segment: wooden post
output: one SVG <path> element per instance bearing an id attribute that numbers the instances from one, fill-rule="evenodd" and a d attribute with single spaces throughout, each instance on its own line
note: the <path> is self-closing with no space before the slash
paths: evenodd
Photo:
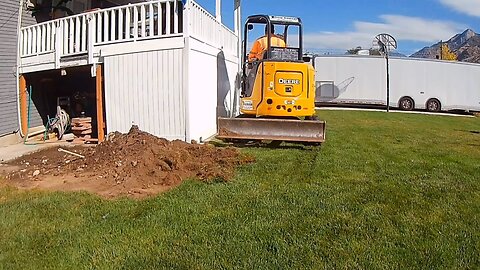
<path id="1" fill-rule="evenodd" d="M 105 139 L 105 127 L 103 115 L 103 84 L 102 65 L 98 64 L 96 70 L 96 96 L 97 118 L 97 122 L 98 142 L 100 143 L 104 141 Z"/>
<path id="2" fill-rule="evenodd" d="M 19 94 L 19 100 L 20 118 L 21 134 L 23 135 L 27 134 L 28 130 L 28 124 L 27 113 L 28 115 L 27 108 L 28 104 L 27 97 L 27 92 L 26 88 L 27 88 L 25 76 L 21 75 L 19 77 L 19 90 L 18 88 Z"/>

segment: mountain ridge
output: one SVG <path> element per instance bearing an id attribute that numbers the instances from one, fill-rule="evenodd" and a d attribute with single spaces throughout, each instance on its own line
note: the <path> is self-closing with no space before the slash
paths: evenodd
<path id="1" fill-rule="evenodd" d="M 457 56 L 458 61 L 476 63 L 480 63 L 480 35 L 471 29 L 466 29 L 464 32 L 457 34 L 452 37 L 447 41 L 443 42 L 442 41 L 434 44 L 428 47 L 425 47 L 410 56 L 416 58 L 420 58 L 439 59 L 441 54 L 441 44 L 446 43 L 451 51 Z"/>

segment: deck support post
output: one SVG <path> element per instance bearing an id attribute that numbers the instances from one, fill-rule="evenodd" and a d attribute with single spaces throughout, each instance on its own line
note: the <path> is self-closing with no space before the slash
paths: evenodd
<path id="1" fill-rule="evenodd" d="M 91 14 L 87 17 L 88 36 L 87 37 L 87 46 L 88 64 L 94 64 L 94 48 L 96 29 L 96 19 L 95 15 Z"/>
<path id="2" fill-rule="evenodd" d="M 98 64 L 96 68 L 96 97 L 97 119 L 97 125 L 98 139 L 98 143 L 104 142 L 105 138 L 105 125 L 103 115 L 103 84 L 102 65 Z"/>
<path id="3" fill-rule="evenodd" d="M 26 135 L 28 131 L 28 127 L 27 110 L 28 110 L 27 105 L 28 107 L 27 98 L 27 87 L 26 80 L 24 76 L 25 75 L 19 75 L 19 103 L 20 119 L 21 135 L 25 136 Z"/>

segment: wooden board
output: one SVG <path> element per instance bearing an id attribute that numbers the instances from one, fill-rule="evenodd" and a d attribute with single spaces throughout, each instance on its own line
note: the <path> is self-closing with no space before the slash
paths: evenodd
<path id="1" fill-rule="evenodd" d="M 81 126 L 72 126 L 72 131 L 84 131 L 92 128 L 92 125 L 85 125 Z"/>
<path id="2" fill-rule="evenodd" d="M 72 133 L 78 137 L 82 137 L 82 135 L 85 135 L 92 134 L 92 129 L 90 129 L 92 128 L 81 131 L 72 131 Z"/>
<path id="3" fill-rule="evenodd" d="M 92 122 L 92 118 L 90 117 L 85 117 L 81 118 L 72 118 L 72 124 L 77 124 L 90 123 Z"/>

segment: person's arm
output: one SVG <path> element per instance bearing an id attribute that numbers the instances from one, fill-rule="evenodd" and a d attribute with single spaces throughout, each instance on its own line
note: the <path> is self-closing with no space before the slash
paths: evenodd
<path id="1" fill-rule="evenodd" d="M 259 55 L 262 51 L 262 49 L 259 40 L 256 40 L 254 43 L 252 48 L 249 54 L 248 59 L 250 63 L 256 59 L 260 59 Z"/>

